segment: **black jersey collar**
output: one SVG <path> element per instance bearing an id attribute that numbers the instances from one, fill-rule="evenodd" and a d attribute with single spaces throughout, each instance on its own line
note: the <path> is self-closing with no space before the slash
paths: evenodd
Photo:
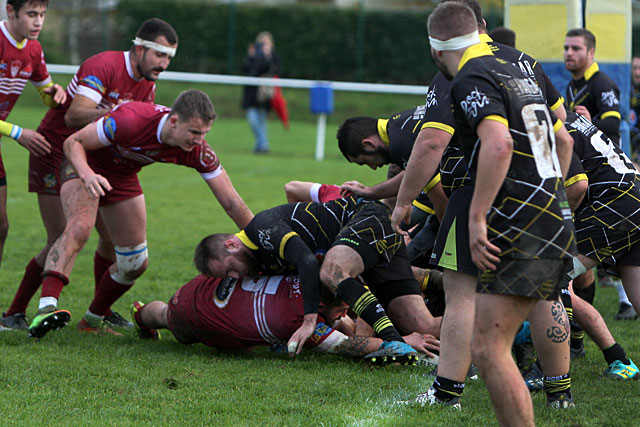
<path id="1" fill-rule="evenodd" d="M 458 66 L 458 71 L 470 60 L 474 58 L 483 56 L 494 55 L 489 46 L 486 43 L 482 42 L 481 43 L 475 44 L 471 46 L 466 49 Z"/>

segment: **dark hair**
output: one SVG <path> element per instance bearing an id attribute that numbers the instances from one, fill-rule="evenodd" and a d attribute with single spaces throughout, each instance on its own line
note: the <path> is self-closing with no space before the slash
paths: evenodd
<path id="1" fill-rule="evenodd" d="M 29 3 L 33 3 L 37 5 L 42 5 L 46 7 L 48 7 L 49 0 L 7 0 L 6 4 L 11 5 L 16 13 L 24 6 Z"/>
<path id="2" fill-rule="evenodd" d="M 458 1 L 448 1 L 439 4 L 429 16 L 427 24 L 428 31 L 430 36 L 442 40 L 446 40 L 472 32 L 478 28 L 474 11 L 464 2 Z"/>
<path id="3" fill-rule="evenodd" d="M 326 309 L 331 309 L 337 306 L 343 302 L 343 300 L 334 295 L 331 291 L 324 286 L 321 286 L 321 295 L 320 299 L 325 305 Z"/>
<path id="4" fill-rule="evenodd" d="M 172 26 L 168 23 L 158 18 L 152 18 L 147 20 L 141 25 L 136 34 L 136 36 L 144 40 L 155 41 L 159 36 L 164 36 L 169 44 L 178 44 L 178 35 Z"/>
<path id="5" fill-rule="evenodd" d="M 494 41 L 508 46 L 515 47 L 516 39 L 516 33 L 512 30 L 508 28 L 502 26 L 498 26 L 492 30 L 488 34 Z"/>
<path id="6" fill-rule="evenodd" d="M 349 160 L 349 157 L 355 157 L 366 152 L 361 142 L 366 138 L 378 134 L 377 127 L 377 119 L 370 117 L 360 116 L 347 119 L 339 128 L 336 135 L 339 147 L 343 155 Z"/>
<path id="7" fill-rule="evenodd" d="M 486 26 L 484 20 L 481 6 L 477 0 L 442 0 L 441 4 L 442 3 L 453 1 L 459 2 L 467 5 L 474 13 L 476 21 L 478 28 L 482 30 L 486 30 Z"/>
<path id="8" fill-rule="evenodd" d="M 570 30 L 566 33 L 566 37 L 583 37 L 584 39 L 587 50 L 595 49 L 596 45 L 596 40 L 594 34 L 590 31 L 586 29 L 582 28 L 575 28 Z"/>
<path id="9" fill-rule="evenodd" d="M 177 115 L 181 121 L 187 121 L 193 118 L 198 118 L 205 122 L 211 121 L 215 119 L 216 115 L 213 104 L 207 94 L 202 91 L 194 89 L 181 92 L 174 102 L 170 114 L 173 115 Z"/>
<path id="10" fill-rule="evenodd" d="M 202 239 L 196 247 L 194 255 L 194 264 L 196 268 L 201 274 L 212 277 L 213 275 L 208 266 L 210 260 L 219 260 L 228 255 L 228 252 L 224 245 L 225 241 L 233 236 L 232 234 L 218 233 L 216 234 L 212 234 Z"/>

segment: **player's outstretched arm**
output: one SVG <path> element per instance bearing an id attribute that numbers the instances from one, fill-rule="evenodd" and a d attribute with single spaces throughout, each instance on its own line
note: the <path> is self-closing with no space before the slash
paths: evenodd
<path id="1" fill-rule="evenodd" d="M 337 341 L 335 347 L 329 351 L 345 357 L 359 358 L 364 356 L 377 350 L 383 342 L 383 340 L 375 337 L 357 336 L 349 337 L 343 336 L 341 340 Z M 419 352 L 424 353 L 431 357 L 435 355 L 429 351 L 432 350 L 439 351 L 439 342 L 433 335 L 414 333 L 403 337 L 406 343 Z"/>
<path id="2" fill-rule="evenodd" d="M 42 135 L 35 131 L 28 129 L 24 129 L 16 125 L 0 120 L 0 134 L 13 138 L 21 145 L 31 152 L 34 156 L 46 155 L 51 152 L 50 145 Z"/>
<path id="3" fill-rule="evenodd" d="M 96 174 L 87 162 L 86 151 L 98 149 L 105 146 L 100 142 L 97 131 L 97 123 L 94 122 L 73 134 L 64 141 L 63 148 L 65 155 L 72 165 L 79 177 L 83 180 L 86 189 L 91 198 L 94 199 L 105 195 L 106 191 L 110 191 L 112 188 L 107 179 L 100 175 Z"/>
<path id="4" fill-rule="evenodd" d="M 346 182 L 341 185 L 341 195 L 351 193 L 355 195 L 377 200 L 389 197 L 393 197 L 397 195 L 405 171 L 401 171 L 401 172 L 387 180 L 372 186 L 366 186 L 357 181 L 350 181 Z"/>
<path id="5" fill-rule="evenodd" d="M 230 179 L 225 170 L 222 173 L 213 178 L 206 180 L 207 183 L 214 195 L 229 217 L 235 222 L 239 229 L 245 228 L 254 216 L 234 187 Z"/>
<path id="6" fill-rule="evenodd" d="M 397 194 L 396 204 L 391 217 L 391 222 L 394 229 L 397 233 L 406 234 L 399 226 L 411 208 L 412 202 L 418 197 L 424 186 L 434 174 L 438 168 L 441 157 L 451 138 L 452 134 L 437 128 L 424 128 L 419 133 L 414 144 L 404 175 Z"/>

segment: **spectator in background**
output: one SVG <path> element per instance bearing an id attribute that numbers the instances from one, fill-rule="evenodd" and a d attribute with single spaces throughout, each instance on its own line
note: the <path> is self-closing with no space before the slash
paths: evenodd
<path id="1" fill-rule="evenodd" d="M 505 45 L 510 46 L 515 48 L 516 42 L 516 33 L 512 30 L 503 26 L 499 26 L 488 32 L 489 36 L 496 42 Z"/>
<path id="2" fill-rule="evenodd" d="M 242 107 L 246 112 L 246 116 L 255 137 L 254 153 L 269 153 L 269 148 L 266 119 L 270 108 L 270 102 L 275 90 L 273 86 L 245 86 L 243 92 Z M 264 30 L 256 35 L 256 42 L 248 46 L 248 55 L 243 59 L 242 70 L 247 76 L 258 77 L 280 75 L 280 58 L 276 52 L 272 34 Z"/>

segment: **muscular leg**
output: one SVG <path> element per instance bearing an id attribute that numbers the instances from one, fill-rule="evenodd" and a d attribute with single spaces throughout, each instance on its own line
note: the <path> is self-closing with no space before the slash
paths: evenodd
<path id="1" fill-rule="evenodd" d="M 574 293 L 572 286 L 570 286 L 571 298 L 573 309 L 573 315 L 575 320 L 583 327 L 586 332 L 594 341 L 600 349 L 605 349 L 615 344 L 615 341 L 610 332 L 605 322 L 600 314 L 592 305 L 585 301 Z"/>
<path id="2" fill-rule="evenodd" d="M 146 210 L 143 194 L 133 198 L 109 205 L 100 208 L 100 213 L 113 242 L 116 247 L 133 247 L 146 242 Z M 136 268 L 126 270 L 116 262 L 106 271 L 101 280 L 96 294 L 89 308 L 90 313 L 102 317 L 108 314 L 112 304 L 132 287 L 136 279 L 147 269 L 146 249 L 139 255 L 146 257 Z"/>
<path id="3" fill-rule="evenodd" d="M 568 318 L 561 301 L 546 301 L 540 300 L 534 306 L 529 315 L 531 327 L 532 340 L 536 349 L 545 376 L 550 377 L 562 376 L 568 373 L 570 364 L 569 345 L 570 328 Z"/>
<path id="4" fill-rule="evenodd" d="M 372 327 L 377 334 L 385 341 L 396 341 L 405 342 L 390 320 L 375 296 L 361 284 L 354 279 L 364 271 L 364 264 L 360 255 L 349 246 L 338 245 L 331 248 L 326 254 L 319 274 L 322 284 L 327 287 L 330 291 L 350 305 L 354 312 Z"/>
<path id="5" fill-rule="evenodd" d="M 640 266 L 622 265 L 617 265 L 625 291 L 636 312 L 640 314 Z"/>
<path id="6" fill-rule="evenodd" d="M 511 347 L 518 329 L 526 317 L 536 300 L 523 297 L 486 294 L 477 294 L 472 344 L 472 356 L 489 391 L 497 418 L 501 425 L 526 426 L 534 426 L 533 406 L 530 395 L 511 354 Z"/>
<path id="7" fill-rule="evenodd" d="M 401 334 L 406 335 L 413 332 L 432 335 L 438 339 L 440 336 L 440 330 L 442 317 L 434 318 L 429 311 L 423 299 L 420 295 L 404 295 L 391 300 L 386 309 L 389 317 Z"/>
<path id="8" fill-rule="evenodd" d="M 45 245 L 38 254 L 34 256 L 26 267 L 18 289 L 7 314 L 24 313 L 31 299 L 38 289 L 42 281 L 41 274 L 44 268 L 46 257 L 52 245 L 60 236 L 63 232 L 66 225 L 64 214 L 59 196 L 51 195 L 37 194 L 40 215 L 47 234 L 47 240 Z"/>
<path id="9" fill-rule="evenodd" d="M 97 214 L 96 227 L 99 237 L 94 257 L 94 277 L 95 287 L 94 296 L 96 294 L 103 275 L 116 261 L 115 251 L 109 233 L 100 213 Z"/>
<path id="10" fill-rule="evenodd" d="M 67 224 L 62 234 L 52 246 L 46 259 L 40 308 L 53 300 L 42 301 L 46 298 L 54 298 L 56 304 L 63 287 L 66 283 L 64 279 L 71 273 L 76 256 L 86 243 L 94 226 L 98 207 L 98 200 L 92 200 L 86 191 L 81 179 L 72 179 L 63 184 L 61 190 L 61 200 Z"/>
<path id="11" fill-rule="evenodd" d="M 7 211 L 6 207 L 7 199 L 7 188 L 6 184 L 1 186 L 0 187 L 0 262 L 1 264 L 4 245 L 8 234 L 9 225 Z"/>
<path id="12" fill-rule="evenodd" d="M 467 274 L 445 269 L 443 274 L 446 306 L 442 322 L 440 340 L 440 358 L 438 366 L 438 376 L 464 383 L 471 363 L 471 343 L 472 337 L 476 295 L 475 288 L 476 278 Z"/>

